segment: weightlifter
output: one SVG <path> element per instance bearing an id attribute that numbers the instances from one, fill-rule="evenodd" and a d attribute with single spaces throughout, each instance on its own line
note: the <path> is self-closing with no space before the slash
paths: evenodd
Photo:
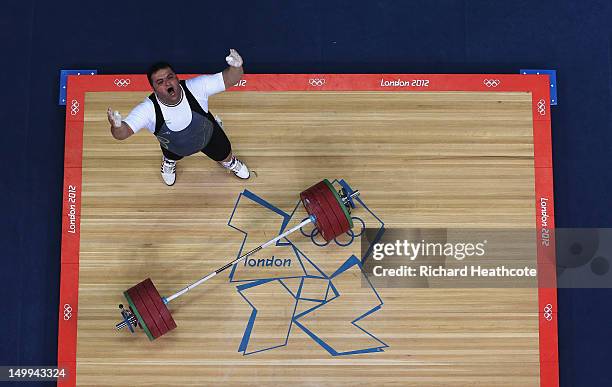
<path id="1" fill-rule="evenodd" d="M 144 127 L 157 137 L 162 153 L 161 176 L 166 185 L 172 186 L 176 179 L 176 162 L 186 156 L 201 152 L 242 179 L 248 179 L 251 175 L 246 165 L 233 154 L 231 144 L 220 123 L 208 110 L 208 97 L 225 90 L 238 82 L 243 74 L 243 60 L 236 50 L 231 49 L 226 59 L 229 66 L 223 71 L 213 75 L 204 75 L 186 80 L 180 80 L 170 64 L 163 62 L 154 63 L 146 73 L 154 92 L 137 106 L 123 120 L 120 114 L 109 107 L 107 111 L 108 120 L 111 126 L 111 133 L 114 138 L 120 140 L 126 139 Z"/>

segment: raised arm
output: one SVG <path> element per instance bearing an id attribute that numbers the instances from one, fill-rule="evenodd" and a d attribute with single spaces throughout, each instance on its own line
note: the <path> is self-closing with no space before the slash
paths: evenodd
<path id="1" fill-rule="evenodd" d="M 243 61 L 241 57 L 235 49 L 230 49 L 229 55 L 225 58 L 229 66 L 222 73 L 225 86 L 226 90 L 227 89 L 236 84 L 241 78 L 244 72 L 242 67 Z"/>
<path id="2" fill-rule="evenodd" d="M 114 113 L 110 107 L 107 110 L 107 117 L 109 122 L 111 126 L 111 133 L 114 138 L 118 140 L 123 140 L 129 137 L 135 133 L 126 123 L 121 120 L 121 115 L 116 110 Z"/>

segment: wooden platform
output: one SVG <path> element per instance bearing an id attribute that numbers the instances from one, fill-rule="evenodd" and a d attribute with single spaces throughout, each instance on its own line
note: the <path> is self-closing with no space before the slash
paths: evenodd
<path id="1" fill-rule="evenodd" d="M 228 225 L 240 194 L 248 190 L 291 215 L 301 191 L 324 178 L 342 178 L 361 191 L 364 204 L 390 228 L 419 227 L 478 228 L 534 228 L 536 212 L 533 103 L 532 92 L 448 91 L 230 91 L 211 98 L 210 111 L 221 116 L 235 151 L 254 172 L 250 181 L 240 181 L 200 153 L 178 162 L 176 186 L 165 187 L 158 172 L 161 155 L 156 138 L 144 130 L 122 143 L 111 138 L 105 112 L 108 105 L 124 114 L 149 94 L 141 91 L 87 92 L 83 103 L 82 186 L 80 193 L 80 246 L 78 252 L 78 314 L 76 345 L 76 384 L 83 386 L 114 385 L 331 385 L 464 386 L 540 385 L 541 366 L 538 289 L 446 289 L 376 288 L 383 307 L 360 322 L 361 327 L 387 345 L 379 352 L 334 357 L 294 323 L 284 346 L 250 354 L 238 351 L 252 310 L 226 273 L 169 304 L 179 328 L 151 343 L 143 333 L 132 335 L 114 330 L 123 291 L 150 276 L 163 296 L 170 294 L 234 258 L 242 246 L 244 235 Z M 337 349 L 368 345 L 373 339 L 350 325 L 366 305 L 376 305 L 369 289 L 363 287 L 358 269 L 335 280 L 344 297 L 310 318 L 310 324 Z M 291 323 L 291 297 L 279 291 L 279 284 L 250 290 L 250 300 L 259 306 L 256 333 L 249 344 L 256 348 L 272 347 Z M 279 218 L 257 205 L 242 202 L 232 223 L 250 229 L 245 249 L 273 237 L 279 228 Z M 332 244 L 312 254 L 321 270 L 330 275 L 347 257 L 350 248 L 359 256 L 359 242 L 348 249 Z M 259 256 L 288 256 L 287 248 L 275 247 Z M 259 268 L 262 276 L 270 275 L 269 269 Z"/>

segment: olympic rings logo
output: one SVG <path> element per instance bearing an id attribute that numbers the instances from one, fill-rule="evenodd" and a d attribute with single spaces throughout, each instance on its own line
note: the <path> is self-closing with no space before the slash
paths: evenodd
<path id="1" fill-rule="evenodd" d="M 117 87 L 127 87 L 129 84 L 130 86 L 131 81 L 130 79 L 116 79 L 115 78 L 114 83 Z"/>
<path id="2" fill-rule="evenodd" d="M 64 311 L 63 313 L 64 317 L 63 317 L 65 321 L 67 321 L 71 319 L 72 315 L 72 308 L 70 304 L 64 304 L 63 309 L 64 307 Z"/>
<path id="3" fill-rule="evenodd" d="M 546 113 L 546 103 L 544 99 L 540 99 L 537 104 L 537 110 L 540 115 L 544 116 Z"/>
<path id="4" fill-rule="evenodd" d="M 496 79 L 485 79 L 483 82 L 485 86 L 490 87 L 496 87 L 500 85 L 501 81 Z"/>
<path id="5" fill-rule="evenodd" d="M 356 235 L 352 229 L 351 229 L 342 235 L 348 237 L 348 241 L 338 240 L 343 236 L 340 236 L 333 239 L 337 246 L 346 247 L 350 245 L 354 242 L 355 238 L 361 236 L 365 228 L 365 222 L 360 218 L 356 217 L 352 217 L 353 223 L 360 222 L 361 224 L 360 232 Z M 322 236 L 318 228 L 314 227 L 310 233 L 305 232 L 303 226 L 300 230 L 303 236 L 310 238 L 313 244 L 319 247 L 327 246 L 329 242 L 322 240 L 318 240 L 317 236 Z M 307 219 L 306 217 L 303 221 Z"/>
<path id="6" fill-rule="evenodd" d="M 309 80 L 309 84 L 314 87 L 319 87 L 325 85 L 326 81 L 326 79 L 320 78 L 322 79 L 316 78 L 312 78 L 310 79 Z"/>
<path id="7" fill-rule="evenodd" d="M 73 116 L 75 116 L 79 111 L 80 103 L 79 105 L 78 101 L 73 99 L 71 102 L 70 110 L 70 114 Z"/>
<path id="8" fill-rule="evenodd" d="M 552 319 L 552 306 L 549 302 L 544 308 L 543 313 L 544 317 L 547 321 L 551 321 Z"/>

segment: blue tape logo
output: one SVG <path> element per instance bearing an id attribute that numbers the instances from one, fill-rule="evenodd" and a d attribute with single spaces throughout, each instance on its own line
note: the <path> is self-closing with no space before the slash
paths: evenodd
<path id="1" fill-rule="evenodd" d="M 370 247 L 379 240 L 384 229 L 384 224 L 358 197 L 360 217 L 353 217 L 354 229 L 326 244 L 315 227 L 295 233 L 270 248 L 274 252 L 258 257 L 253 256 L 234 265 L 229 276 L 229 281 L 237 284 L 236 289 L 251 309 L 238 351 L 248 355 L 287 346 L 290 337 L 305 337 L 290 333 L 296 328 L 333 356 L 382 352 L 388 345 L 360 326 L 360 322 L 382 308 L 383 301 L 376 290 L 362 272 L 361 244 L 354 241 L 362 235 L 366 227 L 378 230 L 373 240 L 368 242 Z M 250 231 L 248 227 L 254 227 L 253 222 L 246 218 L 253 218 L 253 210 L 257 219 L 267 218 L 267 225 L 272 224 L 277 235 L 305 219 L 307 215 L 299 200 L 291 214 L 285 212 L 246 189 L 238 198 L 228 225 L 245 236 L 236 256 L 250 249 L 249 243 L 259 242 L 263 240 L 252 235 L 258 230 Z M 272 239 L 270 235 L 264 232 L 266 239 Z"/>

